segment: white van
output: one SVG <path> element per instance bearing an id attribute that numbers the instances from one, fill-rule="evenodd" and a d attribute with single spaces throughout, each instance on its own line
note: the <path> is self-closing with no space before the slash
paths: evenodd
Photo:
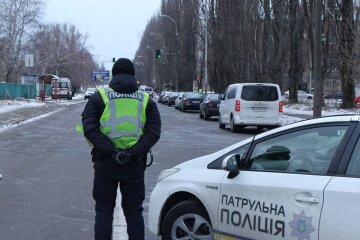
<path id="1" fill-rule="evenodd" d="M 140 91 L 146 92 L 152 97 L 154 96 L 153 92 L 153 88 L 151 87 L 149 87 L 145 85 L 141 85 L 139 88 Z"/>
<path id="2" fill-rule="evenodd" d="M 70 100 L 72 99 L 72 89 L 71 80 L 67 78 L 60 78 L 56 79 L 53 79 L 51 84 L 52 86 L 52 90 L 51 95 L 52 99 L 65 98 L 66 98 Z"/>
<path id="3" fill-rule="evenodd" d="M 260 130 L 264 128 L 262 127 L 271 128 L 277 127 L 281 125 L 280 121 L 283 113 L 283 103 L 281 100 L 281 94 L 279 85 L 266 83 L 241 83 L 228 86 L 221 98 L 219 109 L 219 127 L 224 129 L 226 125 L 230 125 L 230 129 L 232 132 L 236 132 L 246 126 L 256 126 Z"/>

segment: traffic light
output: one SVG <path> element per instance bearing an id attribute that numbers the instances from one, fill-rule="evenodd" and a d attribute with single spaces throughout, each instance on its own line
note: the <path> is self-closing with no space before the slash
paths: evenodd
<path id="1" fill-rule="evenodd" d="M 161 55 L 161 49 L 157 49 L 155 53 L 155 57 L 156 59 L 160 59 Z"/>
<path id="2" fill-rule="evenodd" d="M 114 56 L 112 59 L 113 64 L 114 62 L 115 64 L 116 59 Z"/>

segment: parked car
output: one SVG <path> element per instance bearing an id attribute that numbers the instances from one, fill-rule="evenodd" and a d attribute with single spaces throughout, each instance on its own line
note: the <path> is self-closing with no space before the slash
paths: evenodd
<path id="1" fill-rule="evenodd" d="M 354 100 L 354 104 L 356 107 L 360 107 L 360 96 L 357 96 Z"/>
<path id="2" fill-rule="evenodd" d="M 219 114 L 220 95 L 221 94 L 209 93 L 200 104 L 200 108 L 199 117 L 204 119 L 207 120 L 211 117 L 214 116 L 218 116 Z"/>
<path id="3" fill-rule="evenodd" d="M 167 104 L 168 102 L 168 100 L 171 94 L 171 92 L 166 92 L 162 98 L 161 102 L 163 103 L 161 104 Z"/>
<path id="4" fill-rule="evenodd" d="M 256 126 L 260 131 L 263 127 L 272 128 L 277 127 L 281 125 L 280 121 L 283 114 L 283 103 L 281 100 L 281 94 L 279 85 L 275 84 L 261 83 L 240 83 L 229 85 L 225 92 L 221 99 L 219 110 L 219 128 L 224 129 L 226 125 L 230 125 L 231 132 L 235 132 L 247 126 Z"/>
<path id="5" fill-rule="evenodd" d="M 185 162 L 161 172 L 157 183 L 150 196 L 148 219 L 148 226 L 151 232 L 165 239 L 277 239 L 358 240 L 360 235 L 359 221 L 360 217 L 359 201 L 360 197 L 360 115 L 317 118 L 288 125 L 249 138 L 217 152 Z"/>
<path id="6" fill-rule="evenodd" d="M 182 98 L 185 93 L 184 92 L 180 92 L 178 97 L 175 99 L 175 104 L 174 102 L 175 108 L 175 109 L 179 109 L 179 104 L 182 99 Z"/>
<path id="7" fill-rule="evenodd" d="M 162 103 L 162 97 L 165 95 L 166 91 L 163 91 L 159 94 L 158 99 L 158 103 Z"/>
<path id="8" fill-rule="evenodd" d="M 95 88 L 87 88 L 85 92 L 84 99 L 85 100 L 90 99 L 88 98 L 92 98 L 90 97 L 95 93 L 97 89 Z"/>
<path id="9" fill-rule="evenodd" d="M 171 92 L 169 97 L 167 99 L 167 105 L 170 106 L 174 105 L 175 103 L 175 99 L 179 96 L 179 92 Z"/>
<path id="10" fill-rule="evenodd" d="M 145 89 L 145 93 L 146 91 L 152 98 L 154 96 L 154 92 L 152 87 L 146 87 Z"/>
<path id="11" fill-rule="evenodd" d="M 300 90 L 297 91 L 298 95 L 298 100 L 300 101 L 309 100 L 313 99 L 313 95 Z M 288 100 L 289 98 L 289 91 L 286 91 L 284 94 L 284 99 Z"/>
<path id="12" fill-rule="evenodd" d="M 342 99 L 342 92 L 328 92 L 324 94 L 324 99 L 334 99 L 339 100 L 337 99 Z"/>
<path id="13" fill-rule="evenodd" d="M 194 92 L 186 92 L 181 100 L 179 104 L 179 109 L 184 112 L 187 110 L 199 110 L 200 103 L 203 101 L 204 97 L 204 95 L 200 93 Z"/>

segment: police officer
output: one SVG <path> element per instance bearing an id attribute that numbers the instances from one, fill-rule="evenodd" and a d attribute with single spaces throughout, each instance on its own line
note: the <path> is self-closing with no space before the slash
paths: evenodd
<path id="1" fill-rule="evenodd" d="M 93 196 L 96 203 L 95 208 L 96 213 L 95 222 L 95 240 L 111 240 L 113 215 L 116 202 L 117 189 L 119 185 L 122 198 L 121 204 L 127 223 L 127 232 L 130 240 L 144 240 L 144 222 L 142 214 L 143 209 L 142 204 L 145 197 L 144 176 L 146 165 L 146 156 L 150 149 L 160 139 L 161 121 L 157 105 L 152 100 L 147 93 L 138 91 L 138 86 L 134 76 L 135 72 L 133 64 L 129 59 L 121 58 L 113 64 L 112 73 L 113 77 L 108 87 L 100 88 L 89 100 L 82 114 L 83 131 L 86 138 L 93 146 L 91 153 L 95 171 L 94 175 Z"/>

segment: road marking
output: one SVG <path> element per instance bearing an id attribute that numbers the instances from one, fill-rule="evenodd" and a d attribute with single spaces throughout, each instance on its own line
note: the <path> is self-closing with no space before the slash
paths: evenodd
<path id="1" fill-rule="evenodd" d="M 114 210 L 113 227 L 113 235 L 112 239 L 115 240 L 128 240 L 127 230 L 127 226 L 125 218 L 121 205 L 121 194 L 119 188 L 117 190 L 117 194 L 116 205 Z"/>

